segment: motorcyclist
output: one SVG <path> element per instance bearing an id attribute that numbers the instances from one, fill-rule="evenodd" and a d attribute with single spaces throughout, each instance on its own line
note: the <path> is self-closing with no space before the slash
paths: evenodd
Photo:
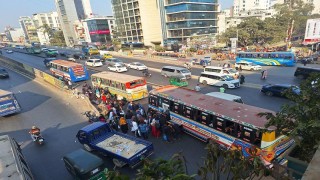
<path id="1" fill-rule="evenodd" d="M 142 71 L 143 75 L 148 76 L 149 74 L 149 73 L 148 69 L 145 69 Z"/>
<path id="2" fill-rule="evenodd" d="M 36 141 L 37 138 L 40 134 L 40 128 L 36 127 L 37 126 L 32 126 L 31 130 L 29 132 L 31 136 L 31 138 L 34 140 L 32 141 Z"/>

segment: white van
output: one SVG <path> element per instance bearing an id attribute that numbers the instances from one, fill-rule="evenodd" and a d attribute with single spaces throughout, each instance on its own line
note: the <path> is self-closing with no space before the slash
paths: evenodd
<path id="1" fill-rule="evenodd" d="M 222 99 L 230 101 L 233 101 L 239 103 L 244 104 L 241 97 L 239 96 L 234 95 L 225 93 L 217 92 L 209 92 L 211 93 L 207 93 L 206 95 Z"/>
<path id="2" fill-rule="evenodd" d="M 164 66 L 161 71 L 161 75 L 167 77 L 178 76 L 182 76 L 186 78 L 187 79 L 191 79 L 191 72 L 187 69 L 182 67 L 170 66 Z"/>
<path id="3" fill-rule="evenodd" d="M 211 72 L 223 74 L 228 75 L 230 75 L 234 77 L 236 76 L 237 77 L 239 76 L 239 72 L 236 70 L 232 68 L 227 68 L 212 66 L 207 66 L 204 68 L 204 72 Z"/>
<path id="4" fill-rule="evenodd" d="M 240 84 L 239 79 L 235 79 L 231 76 L 230 75 L 226 75 L 218 73 L 208 72 L 202 72 L 199 78 L 199 82 L 205 85 L 209 84 L 207 85 L 221 86 L 225 88 L 239 88 L 240 86 Z"/>

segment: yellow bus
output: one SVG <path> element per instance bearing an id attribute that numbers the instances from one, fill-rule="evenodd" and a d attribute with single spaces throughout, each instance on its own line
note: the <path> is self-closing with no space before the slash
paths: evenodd
<path id="1" fill-rule="evenodd" d="M 148 97 L 148 93 L 146 80 L 144 78 L 140 77 L 123 74 L 116 73 L 103 71 L 95 74 L 92 74 L 91 77 L 92 85 L 104 88 L 108 88 L 109 92 L 112 94 L 117 94 L 118 98 L 121 99 L 121 97 L 127 100 L 128 101 L 133 101 Z"/>

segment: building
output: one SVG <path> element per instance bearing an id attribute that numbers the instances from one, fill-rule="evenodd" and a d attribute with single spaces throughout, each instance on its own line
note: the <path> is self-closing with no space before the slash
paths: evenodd
<path id="1" fill-rule="evenodd" d="M 121 0 L 112 0 L 113 11 L 117 28 L 117 35 L 119 39 L 120 39 L 122 43 L 143 43 L 147 46 L 153 46 L 156 44 L 161 44 L 163 40 L 162 36 L 162 32 L 160 16 L 159 12 L 160 10 L 156 0 L 129 0 L 125 1 Z"/>
<path id="2" fill-rule="evenodd" d="M 185 1 L 169 0 L 164 1 L 165 11 L 166 25 L 167 41 L 168 43 L 189 41 L 190 37 L 194 36 L 213 35 L 217 33 L 217 18 L 219 5 L 217 0 L 200 0 L 202 1 L 195 0 Z"/>
<path id="3" fill-rule="evenodd" d="M 86 19 L 82 21 L 82 29 L 80 25 L 76 28 L 78 33 L 77 34 L 80 39 L 84 38 L 84 42 L 95 43 L 96 45 L 105 44 L 112 44 L 111 39 L 113 38 L 113 34 L 115 26 L 115 19 L 111 16 L 105 16 L 101 17 L 94 17 Z"/>
<path id="4" fill-rule="evenodd" d="M 32 19 L 33 18 L 31 18 L 27 16 L 21 16 L 23 17 L 19 17 L 19 22 L 20 26 L 22 29 L 24 34 L 24 38 L 27 43 L 38 42 L 39 42 L 38 36 L 37 33 L 37 28 L 36 28 Z"/>
<path id="5" fill-rule="evenodd" d="M 56 7 L 62 29 L 66 43 L 68 46 L 72 46 L 80 43 L 77 37 L 76 32 L 74 28 L 75 27 L 74 23 L 78 23 L 76 22 L 83 19 L 89 18 L 93 16 L 92 11 L 90 4 L 90 0 L 55 0 Z"/>
<path id="6" fill-rule="evenodd" d="M 58 14 L 57 12 L 50 12 L 48 13 L 37 13 L 32 15 L 32 17 L 34 24 L 37 28 L 44 26 L 46 24 L 50 27 L 54 29 L 60 29 L 61 27 L 59 19 Z"/>
<path id="7" fill-rule="evenodd" d="M 8 40 L 8 41 L 12 42 L 16 42 L 20 43 L 24 42 L 24 33 L 22 29 L 23 28 L 14 28 L 8 27 L 10 28 L 6 28 L 5 33 Z"/>
<path id="8" fill-rule="evenodd" d="M 309 44 L 313 44 L 320 43 L 320 18 L 316 19 L 308 19 L 307 21 L 305 33 L 305 37 L 303 43 L 303 44 L 307 45 Z"/>

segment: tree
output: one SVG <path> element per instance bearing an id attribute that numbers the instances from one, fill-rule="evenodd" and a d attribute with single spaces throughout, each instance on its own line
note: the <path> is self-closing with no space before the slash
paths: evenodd
<path id="1" fill-rule="evenodd" d="M 50 44 L 52 45 L 59 46 L 66 46 L 66 45 L 63 33 L 62 31 L 57 31 L 55 32 L 54 32 L 53 36 L 50 40 Z"/>
<path id="2" fill-rule="evenodd" d="M 195 175 L 187 175 L 186 165 L 184 159 L 184 157 L 180 154 L 182 153 L 179 153 L 174 155 L 168 160 L 158 159 L 154 161 L 152 161 L 148 159 L 144 159 L 144 164 L 142 168 L 138 170 L 137 176 L 136 180 L 150 180 L 154 179 L 161 180 L 168 180 L 166 179 L 175 180 L 193 180 Z"/>
<path id="3" fill-rule="evenodd" d="M 48 24 L 45 24 L 39 28 L 43 28 L 43 33 L 46 34 L 48 34 L 46 35 L 50 38 L 49 39 L 53 37 L 54 34 L 52 29 Z"/>
<path id="4" fill-rule="evenodd" d="M 200 167 L 198 171 L 198 175 L 203 179 L 219 180 L 222 179 L 245 179 L 250 180 L 256 177 L 260 177 L 260 178 L 269 173 L 269 170 L 265 167 L 257 153 L 256 149 L 251 149 L 249 153 L 254 155 L 248 157 L 244 157 L 241 150 L 237 149 L 233 150 L 221 150 L 220 145 L 211 140 L 206 148 L 208 151 L 207 155 L 204 161 L 204 166 Z"/>
<path id="5" fill-rule="evenodd" d="M 316 150 L 320 144 L 320 119 L 319 121 L 320 113 L 320 74 L 314 74 L 305 81 L 301 83 L 300 88 L 300 94 L 293 93 L 291 90 L 286 91 L 285 94 L 293 103 L 287 104 L 283 106 L 279 112 L 275 114 L 267 113 L 261 113 L 260 116 L 264 116 L 270 121 L 266 124 L 266 128 L 275 127 L 278 134 L 283 134 L 295 139 L 297 146 L 293 151 L 291 155 L 303 161 L 310 162 Z"/>

